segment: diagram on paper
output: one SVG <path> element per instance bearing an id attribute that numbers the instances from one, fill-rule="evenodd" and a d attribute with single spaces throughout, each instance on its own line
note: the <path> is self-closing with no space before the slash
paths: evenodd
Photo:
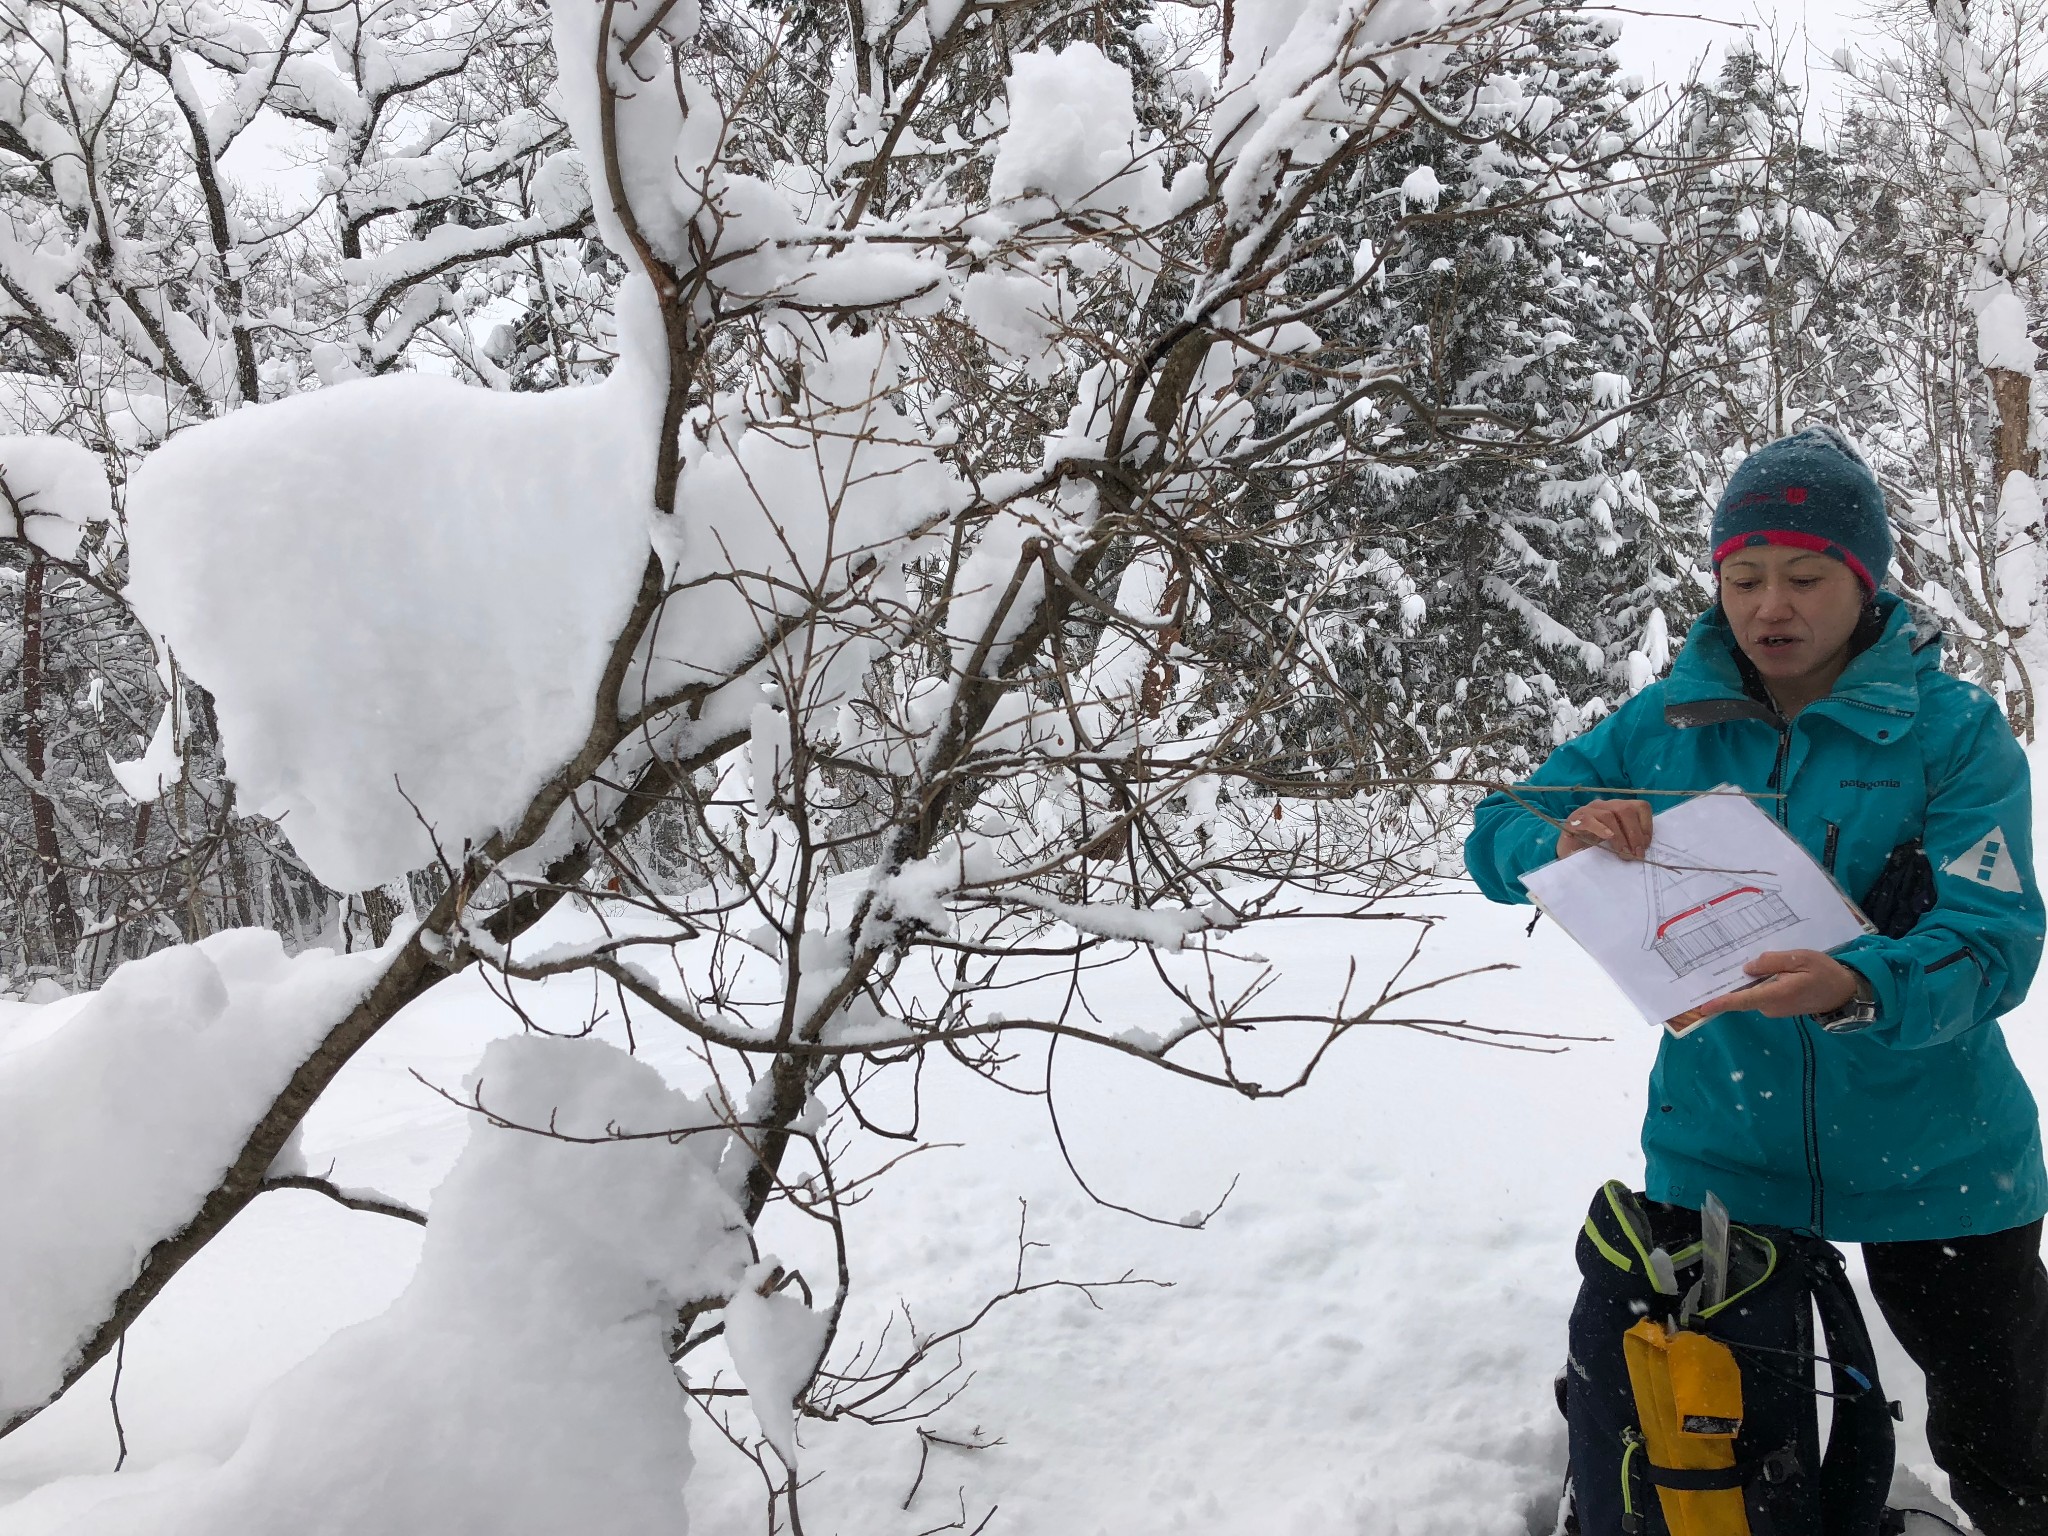
<path id="1" fill-rule="evenodd" d="M 1523 876 L 1523 884 L 1549 915 L 1581 944 L 1647 1019 L 1682 1034 L 1712 1016 L 1699 1011 L 1748 982 L 1743 965 L 1766 951 L 1808 948 L 1827 951 L 1856 939 L 1868 926 L 1824 869 L 1777 821 L 1740 792 L 1709 792 L 1655 813 L 1649 858 L 1637 863 L 1596 847 L 1555 860 Z"/>
<path id="2" fill-rule="evenodd" d="M 1677 979 L 1716 965 L 1737 952 L 1753 951 L 1755 943 L 1765 935 L 1793 927 L 1799 920 L 1777 887 L 1744 875 L 1691 866 L 1693 854 L 1674 848 L 1643 868 L 1648 887 L 1649 929 L 1645 946 L 1663 960 Z"/>

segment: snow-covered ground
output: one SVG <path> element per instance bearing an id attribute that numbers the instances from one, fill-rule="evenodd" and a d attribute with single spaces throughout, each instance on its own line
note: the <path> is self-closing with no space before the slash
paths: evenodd
<path id="1" fill-rule="evenodd" d="M 971 1384 L 927 1426 L 951 1438 L 1001 1441 L 987 1450 L 935 1447 L 913 1500 L 920 1448 L 911 1430 L 811 1424 L 802 1431 L 808 1531 L 909 1536 L 960 1521 L 995 1532 L 1259 1532 L 1509 1536 L 1547 1530 L 1564 1448 L 1549 1386 L 1575 1281 L 1571 1242 L 1591 1191 L 1604 1176 L 1640 1177 L 1635 1127 L 1655 1039 L 1551 924 L 1525 938 L 1527 915 L 1454 893 L 1412 906 L 1444 915 L 1425 952 L 1441 971 L 1504 958 L 1520 968 L 1453 983 L 1432 1008 L 1477 1022 L 1608 1038 L 1552 1054 L 1485 1048 L 1398 1030 L 1365 1030 L 1338 1044 L 1313 1085 L 1295 1098 L 1259 1104 L 1175 1080 L 1140 1063 L 1076 1051 L 1059 1060 L 1060 1119 L 1077 1164 L 1104 1197 L 1175 1218 L 1237 1188 L 1206 1230 L 1148 1224 L 1089 1203 L 1063 1165 L 1042 1105 L 936 1064 L 926 1073 L 926 1136 L 962 1145 L 913 1157 L 883 1181 L 850 1226 L 863 1298 L 849 1329 L 871 1336 L 899 1296 L 926 1330 L 956 1323 L 1009 1279 L 1020 1204 L 1029 1201 L 1030 1278 L 1110 1279 L 1129 1271 L 1172 1286 L 1039 1294 L 1006 1303 L 967 1342 Z M 406 1284 L 420 1249 L 420 1229 L 292 1191 L 266 1196 L 184 1273 L 129 1336 L 119 1397 L 130 1457 L 116 1478 L 110 1362 L 0 1447 L 0 1536 L 55 1532 L 97 1501 L 175 1483 L 231 1451 L 248 1427 L 258 1392 L 338 1330 L 382 1311 Z M 418 1003 L 347 1071 L 306 1128 L 310 1168 L 424 1204 L 452 1164 L 466 1133 L 463 1115 L 410 1074 L 454 1087 L 512 1018 L 470 977 Z M 1258 947 L 1293 975 L 1298 997 L 1333 986 L 1349 956 L 1381 969 L 1407 941 L 1386 926 L 1305 917 L 1262 932 Z M 762 1529 L 759 1475 L 698 1419 L 690 1504 L 698 1533 Z M 1883 1338 L 1890 1391 L 1907 1402 L 1902 1462 L 1928 1476 L 1917 1379 Z M 2007 1021 L 2017 1057 L 2037 1082 L 2048 1082 L 2048 995 Z M 691 1078 L 681 1047 L 641 1036 L 641 1051 L 681 1082 Z M 545 1000 L 565 1020 L 584 1011 L 566 990 Z"/>

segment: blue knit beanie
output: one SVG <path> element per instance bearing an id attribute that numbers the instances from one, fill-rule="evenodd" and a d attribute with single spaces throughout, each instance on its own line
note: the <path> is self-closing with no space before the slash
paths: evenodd
<path id="1" fill-rule="evenodd" d="M 1837 431 L 1825 426 L 1812 426 L 1760 448 L 1741 463 L 1725 488 L 1713 518 L 1710 544 L 1715 571 L 1737 549 L 1760 544 L 1785 545 L 1825 553 L 1847 564 L 1870 594 L 1885 581 L 1893 547 L 1883 493 L 1869 465 Z"/>

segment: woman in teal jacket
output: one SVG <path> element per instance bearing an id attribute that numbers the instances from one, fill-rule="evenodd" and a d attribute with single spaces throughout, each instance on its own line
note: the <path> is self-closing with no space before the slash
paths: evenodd
<path id="1" fill-rule="evenodd" d="M 2025 995 L 2043 947 L 2043 905 L 2033 869 L 2028 765 L 1996 704 L 1981 690 L 1939 670 L 1939 636 L 1919 632 L 1903 602 L 1880 591 L 1892 549 L 1880 488 L 1853 448 L 1827 429 L 1810 429 L 1752 454 L 1731 480 L 1715 515 L 1712 543 L 1721 601 L 1694 625 L 1671 671 L 1583 736 L 1558 748 L 1523 787 L 1482 801 L 1465 852 L 1469 871 L 1492 900 L 1527 902 L 1520 877 L 1542 864 L 1597 845 L 1636 859 L 1648 851 L 1652 803 L 1730 783 L 1752 794 L 1853 896 L 1917 866 L 1932 886 L 1898 924 L 1832 952 L 1767 953 L 1747 968 L 1756 980 L 1697 1031 L 1661 1040 L 1642 1131 L 1650 1198 L 1694 1209 L 1711 1189 L 1738 1220 L 1788 1226 L 1863 1245 L 1873 1292 L 1890 1325 L 1929 1379 L 1929 1440 L 1963 1507 L 1986 1536 L 2048 1536 L 2048 1281 L 2038 1251 L 2048 1193 L 2037 1109 L 1996 1021 Z"/>

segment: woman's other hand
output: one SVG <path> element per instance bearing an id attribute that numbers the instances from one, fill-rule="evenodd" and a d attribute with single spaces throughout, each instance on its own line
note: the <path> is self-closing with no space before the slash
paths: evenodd
<path id="1" fill-rule="evenodd" d="M 1590 847 L 1603 846 L 1621 857 L 1638 861 L 1647 855 L 1653 838 L 1652 808 L 1645 799 L 1600 799 L 1587 803 L 1570 813 L 1560 829 L 1556 853 L 1560 859 Z"/>
<path id="2" fill-rule="evenodd" d="M 1755 984 L 1700 1005 L 1702 1014 L 1749 1010 L 1771 1018 L 1824 1014 L 1844 1006 L 1857 994 L 1858 973 L 1823 952 L 1808 949 L 1766 953 L 1745 964 L 1744 971 L 1760 980 Z"/>

